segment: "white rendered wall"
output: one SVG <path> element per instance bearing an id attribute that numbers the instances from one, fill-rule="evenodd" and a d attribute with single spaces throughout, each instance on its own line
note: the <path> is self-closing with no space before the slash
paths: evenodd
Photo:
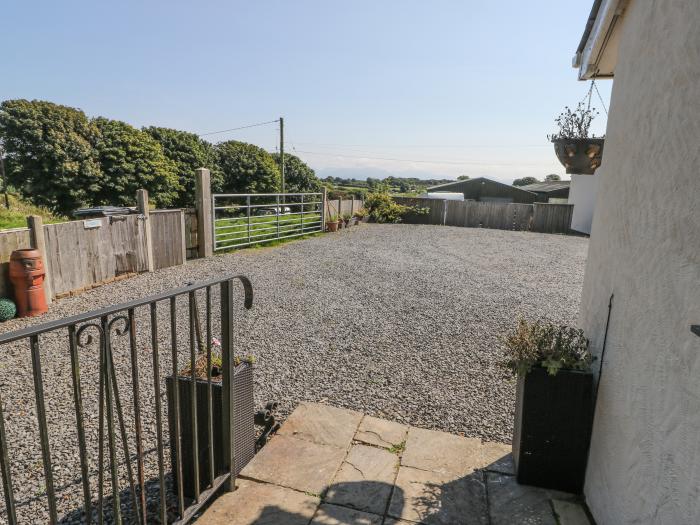
<path id="1" fill-rule="evenodd" d="M 700 524 L 700 338 L 690 332 L 690 324 L 700 324 L 700 2 L 696 0 L 631 0 L 624 16 L 602 167 L 596 173 L 599 185 L 581 306 L 580 323 L 591 339 L 594 351 L 601 353 L 609 295 L 615 294 L 584 494 L 598 524 Z"/>
<path id="2" fill-rule="evenodd" d="M 571 228 L 576 231 L 581 233 L 590 234 L 591 230 L 597 194 L 598 178 L 596 175 L 572 175 L 568 203 L 574 205 L 572 216 Z"/>

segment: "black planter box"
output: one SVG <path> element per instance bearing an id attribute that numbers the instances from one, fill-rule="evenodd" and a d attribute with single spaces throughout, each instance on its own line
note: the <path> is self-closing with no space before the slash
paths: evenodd
<path id="1" fill-rule="evenodd" d="M 561 370 L 554 376 L 549 375 L 545 369 L 537 367 L 526 375 L 518 377 L 513 449 L 517 480 L 520 483 L 579 494 L 582 492 L 592 425 L 593 409 L 593 375 L 589 372 Z"/>
<path id="2" fill-rule="evenodd" d="M 237 475 L 254 455 L 255 440 L 253 386 L 253 366 L 244 362 L 237 366 L 234 372 L 233 389 L 235 422 L 232 431 L 234 437 L 235 467 L 234 471 Z M 191 397 L 191 378 L 178 377 L 179 397 L 183 484 L 183 495 L 190 499 L 194 498 L 194 472 Z M 207 381 L 198 380 L 196 389 L 197 403 L 197 426 L 200 492 L 209 485 L 209 440 L 208 435 L 209 425 L 207 396 L 208 392 Z M 215 477 L 224 473 L 225 469 L 223 458 L 221 413 L 222 409 L 222 384 L 212 382 L 213 439 L 214 453 Z M 171 458 L 171 464 L 175 486 L 177 486 L 177 459 L 175 437 L 174 381 L 172 376 L 167 376 L 166 381 Z"/>

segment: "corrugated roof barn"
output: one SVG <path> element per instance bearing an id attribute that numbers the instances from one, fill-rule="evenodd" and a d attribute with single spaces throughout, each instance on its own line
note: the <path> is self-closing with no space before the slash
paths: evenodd
<path id="1" fill-rule="evenodd" d="M 540 182 L 522 186 L 519 188 L 538 194 L 538 200 L 535 202 L 549 202 L 550 199 L 555 199 L 560 202 L 563 199 L 568 199 L 570 186 L 571 181 L 556 181 Z"/>
<path id="2" fill-rule="evenodd" d="M 463 180 L 428 188 L 427 192 L 432 193 L 441 191 L 458 192 L 463 193 L 465 200 L 471 200 L 485 202 L 501 202 L 524 203 L 529 204 L 537 201 L 537 194 L 527 190 L 481 177 L 473 179 Z"/>

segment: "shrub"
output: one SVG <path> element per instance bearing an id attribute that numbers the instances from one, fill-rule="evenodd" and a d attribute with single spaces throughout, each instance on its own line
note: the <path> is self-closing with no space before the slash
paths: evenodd
<path id="1" fill-rule="evenodd" d="M 95 145 L 103 175 L 103 182 L 93 198 L 93 202 L 126 206 L 132 205 L 136 191 L 141 188 L 148 190 L 150 199 L 159 207 L 165 207 L 173 204 L 181 190 L 176 165 L 167 158 L 160 143 L 148 133 L 121 121 L 99 117 L 93 120 L 100 133 Z"/>
<path id="2" fill-rule="evenodd" d="M 371 219 L 380 223 L 395 223 L 400 222 L 405 215 L 411 211 L 410 207 L 396 203 L 388 193 L 369 193 L 365 201 L 365 205 Z"/>
<path id="3" fill-rule="evenodd" d="M 537 321 L 530 323 L 521 318 L 515 331 L 504 338 L 507 358 L 500 364 L 514 375 L 522 375 L 527 373 L 535 366 L 546 368 L 549 374 L 554 375 L 561 369 L 579 370 L 588 371 L 593 359 L 588 349 L 589 343 L 582 330 L 567 326 Z"/>
<path id="4" fill-rule="evenodd" d="M 230 193 L 275 193 L 280 191 L 281 179 L 279 168 L 271 155 L 263 149 L 251 144 L 232 140 L 220 143 L 215 146 L 219 166 L 222 172 L 222 183 L 220 188 L 214 188 L 217 192 Z"/>
<path id="5" fill-rule="evenodd" d="M 214 146 L 193 133 L 167 128 L 151 126 L 142 129 L 160 144 L 166 157 L 174 164 L 179 181 L 180 189 L 176 198 L 173 203 L 177 206 L 194 206 L 195 196 L 195 170 L 199 168 L 209 168 L 213 187 L 221 187 L 221 173 L 218 167 Z"/>
<path id="6" fill-rule="evenodd" d="M 16 305 L 11 299 L 7 298 L 0 298 L 0 323 L 11 319 L 15 317 L 16 313 Z"/>
<path id="7" fill-rule="evenodd" d="M 321 184 L 314 171 L 303 161 L 298 157 L 288 153 L 284 153 L 285 165 L 285 192 L 290 193 L 319 192 L 321 189 Z M 281 157 L 279 153 L 272 153 L 271 155 L 280 170 L 281 170 Z"/>
<path id="8" fill-rule="evenodd" d="M 97 153 L 93 146 L 100 132 L 95 125 L 81 110 L 44 101 L 7 100 L 0 104 L 0 141 L 4 144 L 7 177 L 10 183 L 35 205 L 46 207 L 62 214 L 68 214 L 76 208 L 93 203 L 93 196 L 100 189 L 103 177 Z"/>

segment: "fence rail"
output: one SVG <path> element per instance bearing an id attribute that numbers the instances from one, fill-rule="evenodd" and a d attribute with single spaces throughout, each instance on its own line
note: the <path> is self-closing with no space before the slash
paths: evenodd
<path id="1" fill-rule="evenodd" d="M 542 233 L 570 233 L 570 228 L 573 209 L 573 205 L 541 203 L 529 204 L 464 201 L 452 201 L 440 199 L 430 199 L 395 197 L 395 201 L 405 205 L 427 208 L 427 213 L 409 215 L 404 222 L 416 224 L 427 224 L 498 229 L 520 231 L 532 231 Z"/>
<path id="2" fill-rule="evenodd" d="M 44 500 L 51 524 L 57 523 L 62 512 L 56 473 L 66 472 L 65 447 L 55 457 L 52 453 L 52 428 L 49 423 L 43 371 L 48 359 L 42 359 L 42 343 L 50 341 L 55 351 L 57 339 L 70 357 L 73 406 L 77 441 L 74 445 L 79 451 L 83 509 L 78 518 L 88 523 L 122 522 L 125 497 L 130 505 L 129 522 L 143 524 L 155 522 L 167 523 L 169 512 L 174 510 L 179 524 L 186 524 L 221 486 L 232 491 L 239 461 L 236 454 L 241 450 L 232 437 L 234 359 L 232 346 L 234 295 L 234 284 L 237 279 L 243 284 L 246 308 L 252 307 L 253 289 L 247 277 L 238 275 L 190 285 L 153 296 L 0 335 L 0 348 L 7 350 L 6 344 L 26 342 L 31 356 L 38 435 L 45 490 Z M 211 298 L 218 287 L 220 298 L 219 317 L 222 367 L 222 411 L 215 416 L 222 421 L 223 473 L 215 467 L 212 453 L 202 460 L 208 462 L 209 479 L 201 480 L 205 488 L 200 491 L 200 477 L 197 413 L 197 361 L 206 354 L 207 413 L 198 415 L 209 422 L 208 450 L 214 451 L 212 399 L 212 352 L 214 309 Z M 169 508 L 166 486 L 166 438 L 161 395 L 161 357 L 169 357 L 173 379 L 179 377 L 182 363 L 182 348 L 191 374 L 189 378 L 191 420 L 181 421 L 181 402 L 178 388 L 173 389 L 174 425 L 168 425 L 168 431 L 177 448 L 173 456 L 175 509 Z M 13 450 L 28 444 L 9 441 L 5 426 L 5 409 L 0 391 L 0 465 L 7 523 L 18 523 L 16 492 L 23 470 L 12 472 Z M 157 508 L 149 512 L 145 474 L 144 417 L 155 426 L 157 458 Z M 139 359 L 150 343 L 154 412 L 142 413 L 144 375 Z M 182 434 L 186 429 L 182 424 L 191 424 L 193 466 L 190 473 L 183 464 Z M 96 379 L 99 384 L 98 411 L 99 424 L 95 425 L 95 405 L 86 405 L 83 400 L 86 384 Z M 81 374 L 81 363 L 90 349 L 98 349 L 98 365 L 95 375 Z M 253 411 L 248 415 L 236 414 L 237 425 L 250 426 L 248 451 L 254 448 Z M 194 480 L 194 494 L 190 502 L 183 493 L 183 475 Z M 178 298 L 185 299 L 189 323 L 178 323 Z M 162 331 L 159 325 L 159 305 L 167 308 L 168 327 Z M 142 317 L 150 327 L 142 342 L 139 337 L 139 321 Z M 197 329 L 200 323 L 198 303 L 204 299 L 204 329 Z M 125 418 L 128 401 L 132 401 L 133 427 Z M 128 338 L 124 355 L 117 353 L 117 342 Z M 120 391 L 120 384 L 132 386 L 130 400 Z M 180 324 L 189 325 L 188 337 L 179 337 Z M 97 433 L 97 454 L 87 451 Z M 98 479 L 96 502 L 94 495 L 94 477 Z M 111 506 L 106 494 L 107 486 L 111 492 Z M 65 441 L 65 427 L 59 436 Z M 163 345 L 162 336 L 169 337 Z M 159 349 L 169 347 L 166 353 Z"/>
<path id="3" fill-rule="evenodd" d="M 269 193 L 265 194 L 212 194 L 212 222 L 214 251 L 236 248 L 282 239 L 301 236 L 323 231 L 324 221 L 323 213 L 324 205 L 324 193 Z"/>

